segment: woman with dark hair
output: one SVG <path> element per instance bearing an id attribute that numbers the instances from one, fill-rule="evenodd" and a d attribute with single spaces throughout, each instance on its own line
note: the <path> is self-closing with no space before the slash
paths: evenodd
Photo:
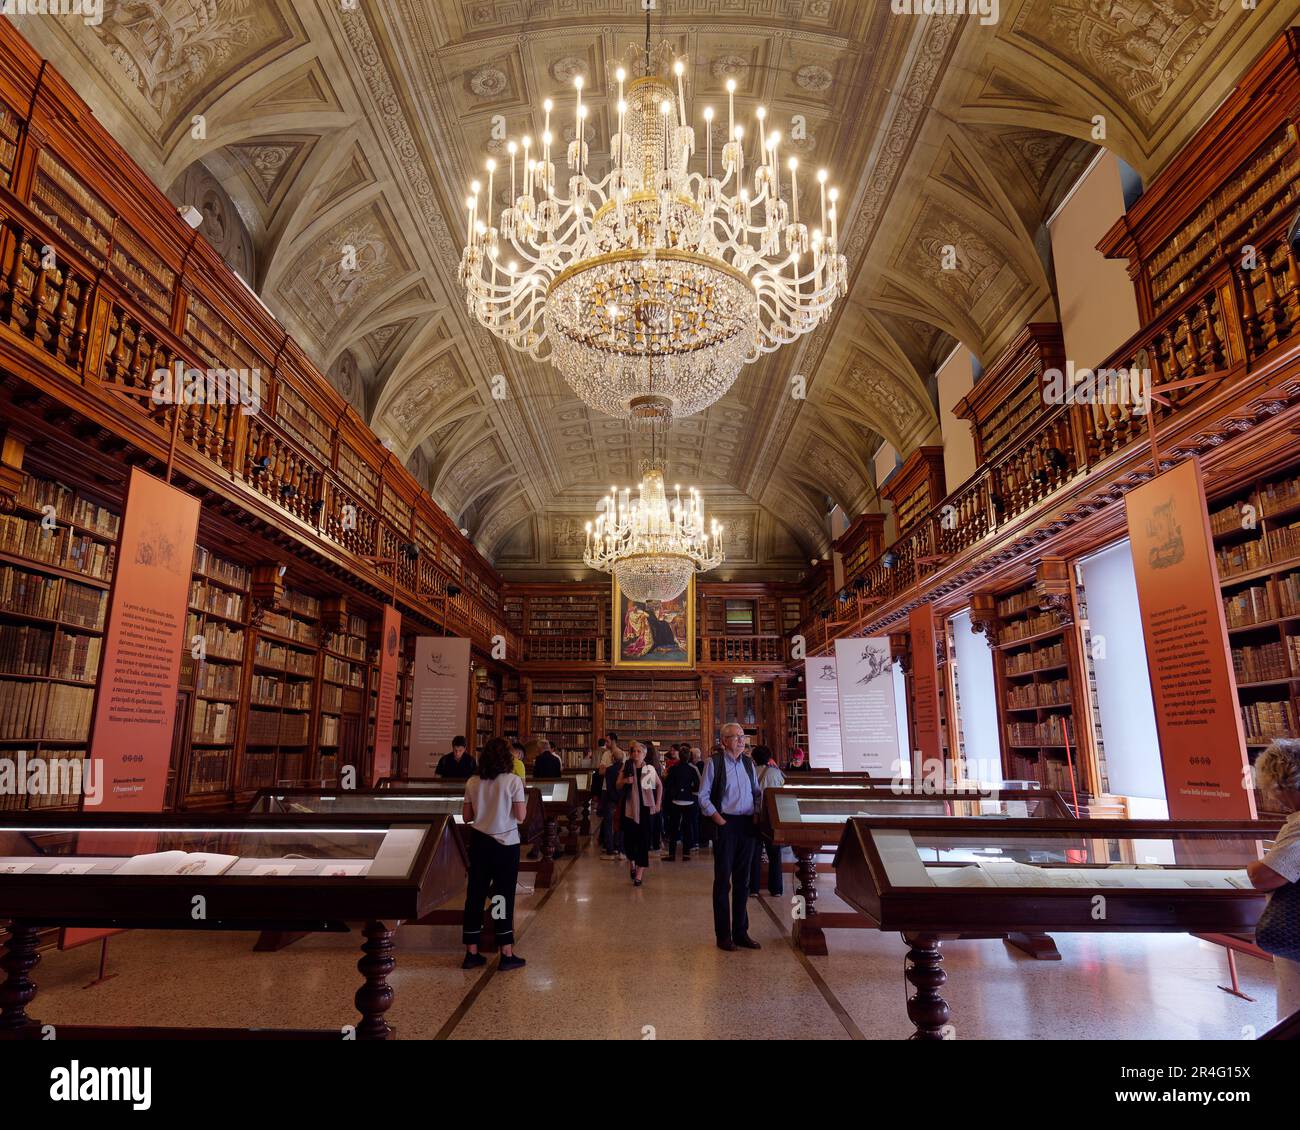
<path id="1" fill-rule="evenodd" d="M 661 808 L 654 815 L 650 827 L 650 838 L 648 847 L 650 851 L 659 852 L 662 843 L 664 828 L 664 815 Z M 661 760 L 656 743 L 652 740 L 647 739 L 644 743 L 646 750 L 646 761 L 653 767 L 661 782 L 665 779 L 666 771 Z"/>
<path id="2" fill-rule="evenodd" d="M 656 768 L 647 761 L 647 750 L 641 742 L 633 742 L 630 747 L 630 759 L 623 764 L 617 780 L 618 793 L 622 800 L 622 828 L 624 851 L 630 863 L 631 878 L 635 886 L 641 886 L 649 860 L 649 846 L 655 818 L 662 807 L 663 786 Z"/>
<path id="3" fill-rule="evenodd" d="M 527 817 L 524 781 L 513 772 L 513 753 L 509 742 L 499 736 L 489 740 L 484 748 L 476 776 L 467 781 L 462 816 L 470 827 L 468 882 L 463 924 L 463 942 L 467 949 L 462 968 L 469 969 L 485 965 L 486 959 L 478 950 L 485 903 L 489 895 L 503 900 L 504 917 L 496 921 L 496 936 L 501 952 L 499 967 L 503 972 L 524 966 L 526 960 L 513 954 L 513 911 L 520 857 L 519 823 Z"/>

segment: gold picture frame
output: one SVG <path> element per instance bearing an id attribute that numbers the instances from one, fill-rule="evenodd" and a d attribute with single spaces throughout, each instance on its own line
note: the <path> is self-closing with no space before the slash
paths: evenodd
<path id="1" fill-rule="evenodd" d="M 625 669 L 660 670 L 694 669 L 696 649 L 695 577 L 691 579 L 684 593 L 670 602 L 671 618 L 666 621 L 660 619 L 659 614 L 663 609 L 642 608 L 645 617 L 638 625 L 636 616 L 628 622 L 630 604 L 621 592 L 617 578 L 612 577 L 611 615 L 612 666 Z M 656 658 L 643 658 L 662 648 L 655 648 L 656 635 L 662 636 L 663 627 L 656 627 L 656 623 L 669 623 L 680 645 L 675 652 Z M 684 619 L 686 629 L 684 642 L 676 626 Z M 678 653 L 684 653 L 684 658 L 679 658 Z"/>

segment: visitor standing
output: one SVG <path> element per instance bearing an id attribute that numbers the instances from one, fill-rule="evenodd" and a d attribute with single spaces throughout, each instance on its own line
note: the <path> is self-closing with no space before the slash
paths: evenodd
<path id="1" fill-rule="evenodd" d="M 760 944 L 749 936 L 747 900 L 754 841 L 754 818 L 760 798 L 754 764 L 744 753 L 745 732 L 738 722 L 724 724 L 721 731 L 722 752 L 714 755 L 705 767 L 699 797 L 699 805 L 704 817 L 713 824 L 715 832 L 713 902 L 716 944 L 721 949 L 732 952 L 738 948 L 760 949 Z"/>
<path id="2" fill-rule="evenodd" d="M 461 967 L 467 969 L 483 966 L 487 960 L 479 951 L 485 901 L 492 895 L 495 934 L 501 953 L 499 968 L 504 971 L 522 967 L 526 961 L 514 954 L 513 913 L 520 858 L 519 824 L 527 816 L 524 783 L 512 772 L 510 744 L 500 737 L 487 741 L 478 774 L 467 781 L 462 815 L 469 829 L 467 894 L 463 918 L 463 941 L 467 951 Z"/>
<path id="3" fill-rule="evenodd" d="M 623 798 L 621 807 L 623 848 L 630 865 L 630 876 L 635 886 L 641 886 L 649 860 L 650 843 L 655 819 L 662 806 L 663 786 L 656 767 L 647 760 L 647 749 L 641 742 L 633 741 L 629 750 L 629 759 L 624 762 L 618 780 L 618 793 Z"/>
<path id="4" fill-rule="evenodd" d="M 675 763 L 668 771 L 666 779 L 667 815 L 667 849 L 661 858 L 666 861 L 675 861 L 677 841 L 682 843 L 683 861 L 689 861 L 698 837 L 698 798 L 700 787 L 700 773 L 687 754 Z"/>
<path id="5" fill-rule="evenodd" d="M 757 897 L 761 883 L 762 862 L 765 855 L 768 863 L 767 889 L 771 896 L 783 895 L 783 878 L 780 846 L 757 832 L 757 827 L 750 874 L 750 895 Z M 765 745 L 755 746 L 753 757 L 757 772 L 757 782 L 760 793 L 759 815 L 762 811 L 762 795 L 769 789 L 780 787 L 785 783 L 785 778 L 772 756 L 770 748 Z"/>

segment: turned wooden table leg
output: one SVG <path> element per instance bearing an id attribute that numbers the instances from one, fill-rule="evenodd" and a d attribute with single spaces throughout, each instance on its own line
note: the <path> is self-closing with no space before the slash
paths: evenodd
<path id="1" fill-rule="evenodd" d="M 801 901 L 797 906 L 802 909 L 802 917 L 795 917 L 792 932 L 792 940 L 796 948 L 809 955 L 823 956 L 828 954 L 825 936 L 817 923 L 815 906 L 817 897 L 816 882 L 816 853 L 807 849 L 794 848 L 796 863 L 795 873 L 797 884 L 796 894 Z"/>
<path id="2" fill-rule="evenodd" d="M 917 990 L 916 995 L 908 998 L 906 1011 L 916 1030 L 911 1038 L 921 1040 L 942 1040 L 950 1034 L 949 1024 L 951 1016 L 949 1005 L 940 993 L 948 977 L 942 966 L 942 955 L 939 939 L 933 935 L 903 934 L 910 948 L 905 960 L 905 977 Z"/>
<path id="3" fill-rule="evenodd" d="M 355 1005 L 361 1016 L 361 1022 L 357 1025 L 356 1034 L 358 1040 L 385 1040 L 394 1037 L 394 1030 L 385 1022 L 384 1015 L 393 1003 L 393 991 L 386 978 L 395 969 L 394 949 L 394 931 L 380 921 L 367 921 L 363 931 L 365 941 L 362 947 L 363 956 L 357 963 L 358 971 L 363 974 L 365 981 L 355 994 Z"/>
<path id="4" fill-rule="evenodd" d="M 545 822 L 543 832 L 539 844 L 542 856 L 536 874 L 535 889 L 547 889 L 552 885 L 558 841 L 556 820 L 550 819 Z"/>
<path id="5" fill-rule="evenodd" d="M 578 812 L 574 809 L 566 816 L 567 826 L 567 834 L 565 844 L 566 851 L 576 856 L 580 849 L 578 825 Z"/>
<path id="6" fill-rule="evenodd" d="M 35 1023 L 27 1016 L 26 1009 L 36 995 L 37 988 L 29 975 L 41 959 L 37 951 L 38 931 L 36 927 L 20 921 L 11 922 L 10 931 L 0 961 L 0 968 L 5 972 L 5 980 L 0 985 L 0 1030 L 17 1030 Z"/>
<path id="7" fill-rule="evenodd" d="M 591 799 L 589 796 L 582 804 L 579 830 L 579 834 L 583 836 L 591 836 Z"/>

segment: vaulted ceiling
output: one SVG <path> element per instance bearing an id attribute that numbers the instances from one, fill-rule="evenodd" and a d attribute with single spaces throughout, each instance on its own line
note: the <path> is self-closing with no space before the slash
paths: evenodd
<path id="1" fill-rule="evenodd" d="M 569 106 L 573 75 L 585 75 L 593 162 L 601 168 L 610 135 L 606 65 L 644 37 L 638 0 L 116 0 L 94 28 L 79 20 L 21 19 L 16 26 L 72 80 L 140 165 L 176 199 L 204 212 L 203 231 L 448 511 L 507 574 L 580 576 L 584 522 L 607 485 L 634 480 L 641 448 L 624 424 L 586 409 L 554 370 L 516 355 L 472 322 L 456 280 L 466 185 L 503 146 L 501 131 L 539 133 L 542 98 Z M 669 476 L 698 485 L 729 530 L 727 577 L 792 575 L 827 547 L 826 511 L 834 503 L 851 515 L 878 506 L 871 456 L 883 440 L 903 454 L 940 437 L 931 374 L 957 343 L 987 363 L 1025 321 L 1057 316 L 1043 222 L 1094 154 L 1098 138 L 1146 177 L 1158 170 L 1229 90 L 1253 57 L 1292 17 L 1284 3 L 1246 9 L 1236 0 L 1002 0 L 998 20 L 895 15 L 889 0 L 658 0 L 653 34 L 689 57 L 688 100 L 721 106 L 726 79 L 738 81 L 737 114 L 747 120 L 760 102 L 786 129 L 805 169 L 829 166 L 842 191 L 841 241 L 850 261 L 851 292 L 827 326 L 745 370 L 731 392 L 706 411 L 674 424 Z M 805 378 L 807 397 L 792 396 L 795 375 Z M 944 269 L 944 247 L 956 249 L 956 266 Z M 491 395 L 499 373 L 507 395 Z"/>

